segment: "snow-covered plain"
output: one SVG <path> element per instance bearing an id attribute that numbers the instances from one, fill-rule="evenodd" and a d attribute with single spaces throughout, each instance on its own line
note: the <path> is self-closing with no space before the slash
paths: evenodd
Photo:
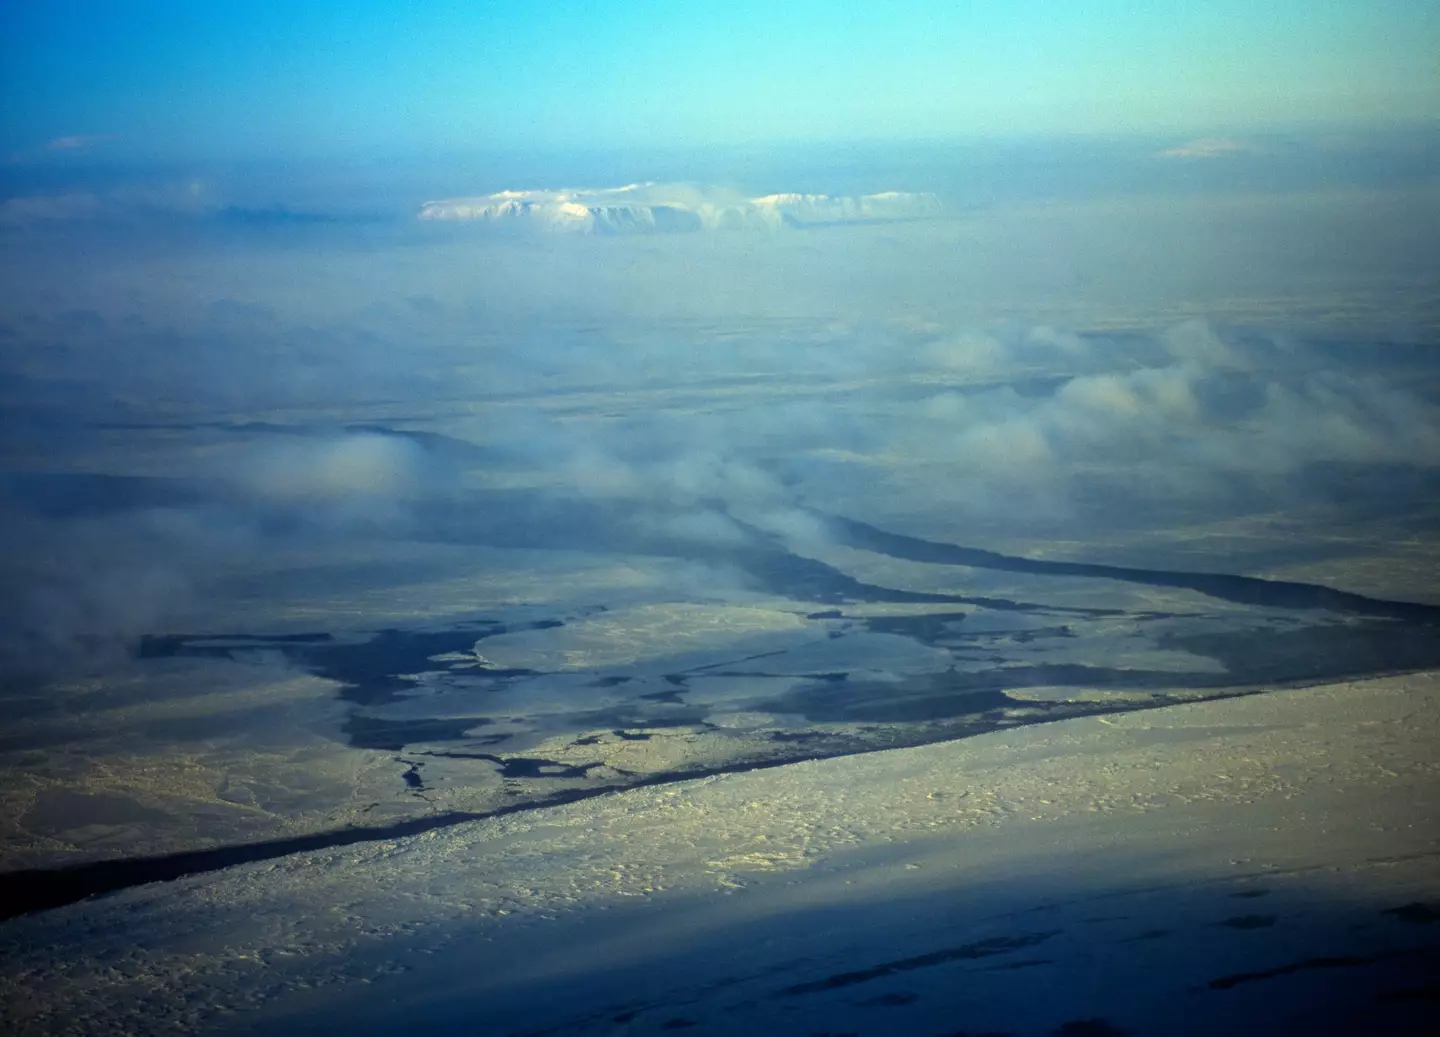
<path id="1" fill-rule="evenodd" d="M 1440 770 L 1432 751 L 1440 732 L 1440 674 L 1416 674 L 1024 728 L 953 742 L 649 788 L 362 848 L 305 854 L 123 893 L 12 922 L 0 933 L 8 1033 L 232 1032 L 640 1034 L 686 1029 L 701 1033 L 1415 1033 L 1434 994 L 1440 914 Z"/>
<path id="2" fill-rule="evenodd" d="M 5 237 L 0 520 L 0 901 L 0 1011 L 14 1032 L 585 1032 L 1020 1033 L 1394 1031 L 1434 998 L 1434 775 L 1440 407 L 1434 188 L 1171 194 L 1005 199 L 933 220 L 836 200 L 892 182 L 878 177 L 828 196 L 766 196 L 780 176 L 734 196 L 795 233 L 509 235 L 413 219 L 418 193 L 393 223 L 193 217 L 195 224 L 31 227 Z M 647 228 L 639 192 L 528 201 Z"/>

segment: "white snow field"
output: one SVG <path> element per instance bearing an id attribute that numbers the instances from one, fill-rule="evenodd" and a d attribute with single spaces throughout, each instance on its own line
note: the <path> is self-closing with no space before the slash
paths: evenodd
<path id="1" fill-rule="evenodd" d="M 946 743 L 792 765 L 648 788 L 428 833 L 411 839 L 305 854 L 142 888 L 11 921 L 0 932 L 0 1000 L 7 1034 L 234 1033 L 697 1034 L 1022 1034 L 1419 1033 L 1434 1007 L 1440 951 L 1440 673 L 1422 673 L 1028 726 Z"/>
<path id="2" fill-rule="evenodd" d="M 749 197 L 707 185 L 690 184 L 636 183 L 613 188 L 550 190 L 505 190 L 487 195 L 428 201 L 420 208 L 417 219 L 429 221 L 470 221 L 536 231 L 590 234 L 677 232 L 707 230 L 776 230 L 790 226 L 938 218 L 948 210 L 939 197 L 930 193 L 888 191 L 857 196 L 788 192 Z"/>

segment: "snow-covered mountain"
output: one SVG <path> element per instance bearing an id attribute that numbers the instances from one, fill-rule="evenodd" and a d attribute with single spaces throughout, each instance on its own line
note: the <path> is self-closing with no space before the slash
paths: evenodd
<path id="1" fill-rule="evenodd" d="M 421 220 L 474 221 L 518 229 L 579 233 L 631 233 L 742 229 L 767 229 L 832 223 L 925 218 L 941 215 L 945 209 L 939 197 L 926 193 L 892 192 L 856 196 L 792 193 L 780 193 L 750 198 L 696 185 L 643 183 L 603 189 L 504 191 L 488 195 L 425 202 L 418 215 Z"/>

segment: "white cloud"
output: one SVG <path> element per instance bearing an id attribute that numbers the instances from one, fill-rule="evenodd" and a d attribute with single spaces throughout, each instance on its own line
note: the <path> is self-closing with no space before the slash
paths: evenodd
<path id="1" fill-rule="evenodd" d="M 1253 147 L 1231 138 L 1219 137 L 1199 138 L 1158 152 L 1157 157 L 1165 159 L 1210 159 L 1221 158 L 1254 151 Z"/>
<path id="2" fill-rule="evenodd" d="M 1243 368 L 1248 362 L 1247 358 L 1223 340 L 1207 322 L 1199 320 L 1190 320 L 1166 329 L 1159 337 L 1172 358 L 1183 363 L 1192 363 L 1207 367 L 1226 368 Z"/>
<path id="3" fill-rule="evenodd" d="M 133 185 L 105 189 L 64 191 L 59 193 L 14 196 L 0 201 L 0 226 L 18 227 L 36 225 L 112 220 L 128 220 L 158 215 L 197 215 L 212 209 L 209 187 L 202 181 L 193 179 L 176 183 Z"/>
<path id="4" fill-rule="evenodd" d="M 424 452 L 416 443 L 402 437 L 361 434 L 335 438 L 301 439 L 292 442 L 268 443 L 256 447 L 233 475 L 244 489 L 267 500 L 289 503 L 313 503 L 352 499 L 371 500 L 394 500 L 414 493 L 423 483 Z"/>
<path id="5" fill-rule="evenodd" d="M 50 140 L 44 145 L 44 150 L 55 151 L 70 151 L 88 149 L 102 144 L 116 138 L 116 134 L 77 134 L 57 137 Z"/>
<path id="6" fill-rule="evenodd" d="M 1278 367 L 1264 345 L 1243 346 L 1193 322 L 1158 336 L 1164 351 L 1158 364 L 1074 377 L 1052 394 L 1029 399 L 1005 387 L 977 395 L 937 394 L 913 409 L 914 423 L 897 422 L 891 431 L 905 456 L 950 467 L 959 479 L 981 479 L 991 492 L 1014 493 L 1016 501 L 1037 492 L 1065 494 L 1068 480 L 1100 472 L 1124 481 L 1137 508 L 1170 494 L 1215 495 L 1226 477 L 1259 480 L 1246 483 L 1247 505 L 1287 494 L 1295 488 L 1275 475 L 1298 475 L 1317 465 L 1440 467 L 1440 408 L 1404 386 L 1375 376 L 1329 371 L 1318 355 L 1298 365 L 1289 354 Z"/>

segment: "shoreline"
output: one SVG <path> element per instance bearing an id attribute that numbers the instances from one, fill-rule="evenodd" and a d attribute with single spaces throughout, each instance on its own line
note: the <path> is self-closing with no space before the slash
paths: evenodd
<path id="1" fill-rule="evenodd" d="M 1328 686 L 1336 682 L 1298 682 L 1235 690 L 1188 701 L 1126 703 L 1122 705 L 1097 704 L 1089 710 L 1063 715 L 1019 718 L 980 729 L 909 744 L 859 748 L 776 759 L 745 760 L 636 776 L 634 780 L 600 786 L 561 789 L 544 798 L 527 800 L 485 811 L 445 811 L 397 820 L 383 825 L 353 825 L 338 829 L 323 829 L 272 839 L 146 856 L 121 857 L 46 868 L 31 868 L 0 872 L 0 923 L 144 885 L 168 882 L 254 863 L 282 859 L 293 855 L 412 837 L 442 829 L 558 807 L 635 790 L 829 760 L 943 745 L 1032 726 L 1058 724 L 1081 719 L 1155 710 Z M 1356 677 L 1351 683 L 1417 675 L 1413 670 Z"/>

